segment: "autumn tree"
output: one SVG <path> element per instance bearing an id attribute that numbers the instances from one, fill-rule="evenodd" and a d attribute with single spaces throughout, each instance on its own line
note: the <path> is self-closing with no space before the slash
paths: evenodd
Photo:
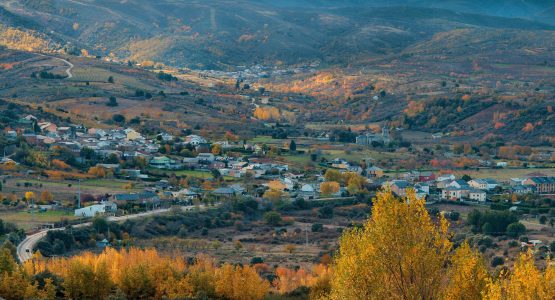
<path id="1" fill-rule="evenodd" d="M 41 192 L 41 196 L 40 197 L 41 203 L 45 204 L 49 203 L 53 201 L 53 195 L 49 191 L 45 190 Z"/>
<path id="2" fill-rule="evenodd" d="M 555 299 L 555 267 L 548 259 L 546 269 L 543 273 L 534 265 L 534 258 L 531 252 L 527 252 L 520 255 L 515 264 L 512 272 L 503 271 L 499 279 L 495 281 L 489 280 L 486 288 L 482 295 L 482 299 L 490 300 L 513 299 Z"/>
<path id="3" fill-rule="evenodd" d="M 320 191 L 322 195 L 329 196 L 337 193 L 338 191 L 339 193 L 340 186 L 338 182 L 332 181 L 326 181 L 328 182 L 323 182 L 320 186 Z"/>
<path id="4" fill-rule="evenodd" d="M 338 182 L 338 183 L 343 181 L 343 177 L 341 173 L 337 170 L 333 169 L 327 169 L 324 175 L 325 180 L 328 181 L 333 181 Z"/>
<path id="5" fill-rule="evenodd" d="M 215 271 L 215 293 L 223 299 L 238 300 L 252 300 L 263 299 L 267 293 L 270 287 L 269 282 L 261 278 L 253 267 L 247 266 L 233 266 L 229 264 L 225 264 Z"/>
<path id="6" fill-rule="evenodd" d="M 36 199 L 35 193 L 31 191 L 27 191 L 26 193 L 25 191 L 24 197 L 27 202 L 30 202 Z"/>
<path id="7" fill-rule="evenodd" d="M 339 245 L 339 254 L 336 260 L 332 282 L 331 299 L 436 299 L 440 297 L 441 283 L 444 277 L 444 267 L 448 260 L 448 255 L 452 246 L 448 238 L 448 225 L 445 219 L 441 218 L 438 225 L 434 224 L 424 205 L 424 201 L 417 198 L 414 192 L 409 192 L 405 201 L 396 200 L 391 191 L 377 194 L 372 211 L 372 216 L 362 228 L 351 229 L 342 236 Z"/>
<path id="8" fill-rule="evenodd" d="M 447 275 L 449 279 L 444 294 L 444 298 L 449 300 L 462 299 L 466 299 L 470 300 L 475 299 L 480 299 L 482 291 L 485 289 L 486 285 L 490 279 L 485 261 L 479 252 L 470 248 L 470 246 L 465 242 L 458 248 L 456 250 L 451 260 L 451 266 Z"/>

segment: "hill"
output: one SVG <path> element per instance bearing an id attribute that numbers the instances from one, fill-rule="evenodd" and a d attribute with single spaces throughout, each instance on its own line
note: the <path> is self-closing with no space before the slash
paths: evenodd
<path id="1" fill-rule="evenodd" d="M 381 54 L 396 53 L 437 33 L 460 28 L 515 28 L 527 30 L 552 29 L 552 25 L 542 24 L 533 12 L 545 8 L 542 12 L 549 14 L 547 7 L 532 3 L 526 18 L 505 18 L 514 14 L 502 13 L 492 5 L 479 4 L 475 1 L 458 2 L 450 0 L 438 6 L 432 2 L 396 1 L 392 2 L 376 1 L 307 1 L 300 3 L 286 2 L 276 5 L 267 1 L 227 1 L 223 0 L 178 2 L 166 0 L 160 1 L 133 0 L 116 2 L 112 1 L 58 0 L 52 1 L 8 1 L 0 5 L 4 25 L 39 31 L 54 40 L 62 40 L 67 51 L 78 53 L 82 48 L 95 55 L 112 54 L 120 58 L 138 61 L 152 60 L 174 66 L 201 69 L 227 69 L 242 65 L 265 64 L 304 64 L 311 61 L 318 61 L 328 64 L 347 64 L 358 59 Z M 305 8 L 300 10 L 294 6 L 305 4 Z"/>

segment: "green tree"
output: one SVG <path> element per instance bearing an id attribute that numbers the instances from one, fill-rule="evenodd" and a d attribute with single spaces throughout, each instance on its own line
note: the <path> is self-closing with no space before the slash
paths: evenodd
<path id="1" fill-rule="evenodd" d="M 289 145 L 289 149 L 291 152 L 295 152 L 297 149 L 297 148 L 296 144 L 294 140 L 291 140 L 290 144 Z"/>
<path id="2" fill-rule="evenodd" d="M 109 227 L 108 223 L 106 219 L 102 217 L 95 217 L 92 223 L 93 227 L 97 233 L 105 233 L 107 232 Z"/>
<path id="3" fill-rule="evenodd" d="M 107 83 L 114 83 L 114 79 L 113 76 L 109 76 L 107 81 L 109 82 Z"/>
<path id="4" fill-rule="evenodd" d="M 271 212 L 267 212 L 264 214 L 264 218 L 267 224 L 273 226 L 277 226 L 282 223 L 282 218 L 280 214 L 279 213 L 274 211 L 269 211 Z"/>
<path id="5" fill-rule="evenodd" d="M 106 105 L 110 107 L 115 107 L 119 105 L 117 102 L 117 100 L 115 96 L 110 96 L 109 99 L 108 103 Z"/>
<path id="6" fill-rule="evenodd" d="M 509 224 L 507 228 L 507 235 L 508 235 L 515 238 L 526 233 L 526 228 L 522 223 L 518 222 L 514 222 L 514 223 Z"/>

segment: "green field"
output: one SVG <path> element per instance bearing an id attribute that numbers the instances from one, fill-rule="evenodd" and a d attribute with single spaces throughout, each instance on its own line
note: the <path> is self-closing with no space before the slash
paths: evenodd
<path id="1" fill-rule="evenodd" d="M 40 212 L 35 210 L 32 212 L 24 211 L 4 212 L 0 213 L 0 218 L 4 221 L 16 224 L 20 228 L 25 230 L 29 230 L 38 225 L 56 222 L 61 220 L 66 219 L 70 220 L 77 219 L 72 212 L 62 211 L 52 211 Z"/>
<path id="2" fill-rule="evenodd" d="M 72 70 L 74 77 L 69 80 L 83 82 L 83 81 L 96 82 L 106 82 L 111 75 L 113 77 L 116 84 L 118 83 L 133 89 L 139 89 L 150 90 L 154 89 L 153 87 L 145 84 L 138 79 L 130 76 L 124 75 L 107 70 L 102 68 L 92 67 L 77 67 Z"/>
<path id="3" fill-rule="evenodd" d="M 175 176 L 184 176 L 193 178 L 206 179 L 213 178 L 211 172 L 194 170 L 179 170 L 173 171 L 169 170 L 149 169 L 149 171 L 155 174 L 159 174 L 161 175 L 163 174 L 168 175 L 175 174 Z M 240 180 L 237 178 L 228 176 L 224 176 L 225 181 L 233 181 Z"/>

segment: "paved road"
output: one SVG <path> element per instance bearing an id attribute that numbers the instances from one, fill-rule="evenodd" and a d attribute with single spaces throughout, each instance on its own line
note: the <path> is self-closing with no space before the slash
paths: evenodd
<path id="1" fill-rule="evenodd" d="M 38 242 L 44 237 L 45 237 L 48 231 L 53 230 L 65 230 L 65 228 L 57 228 L 53 229 L 46 229 L 33 234 L 27 236 L 17 247 L 17 253 L 20 263 L 30 259 L 33 254 L 33 250 Z M 106 219 L 112 222 L 117 222 L 144 217 L 152 215 L 166 213 L 170 211 L 170 209 L 159 209 L 157 210 L 149 211 L 147 212 L 129 215 L 117 217 L 113 216 Z M 88 226 L 92 225 L 92 222 L 80 223 L 82 224 L 73 225 L 74 228 L 79 228 Z M 182 206 L 182 211 L 188 211 L 193 210 L 196 206 Z M 200 206 L 201 209 L 206 209 L 204 206 Z"/>

